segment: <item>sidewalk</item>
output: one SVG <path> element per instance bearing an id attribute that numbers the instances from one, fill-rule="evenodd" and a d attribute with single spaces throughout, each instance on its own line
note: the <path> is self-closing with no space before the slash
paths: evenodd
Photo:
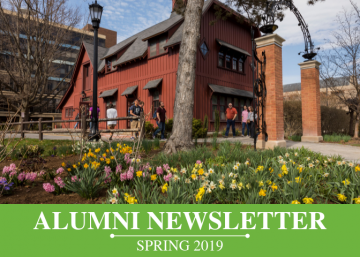
<path id="1" fill-rule="evenodd" d="M 360 147 L 358 147 L 333 143 L 318 143 L 300 142 L 288 141 L 287 139 L 287 148 L 294 149 L 303 147 L 315 152 L 321 153 L 321 154 L 330 156 L 339 155 L 347 161 L 353 161 L 360 164 Z M 249 145 L 254 145 L 253 139 L 246 137 L 240 137 L 232 138 L 218 138 L 217 142 L 222 142 L 227 140 L 231 142 L 231 143 L 238 142 Z M 212 138 L 208 138 L 206 142 L 211 143 Z M 198 139 L 198 142 L 204 142 L 204 139 Z"/>

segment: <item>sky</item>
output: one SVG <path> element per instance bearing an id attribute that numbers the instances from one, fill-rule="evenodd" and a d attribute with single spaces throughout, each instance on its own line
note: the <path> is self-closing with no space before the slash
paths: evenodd
<path id="1" fill-rule="evenodd" d="M 119 42 L 141 31 L 166 19 L 170 16 L 172 5 L 172 0 L 98 0 L 98 3 L 104 6 L 104 10 L 103 17 L 101 21 L 101 27 L 117 31 L 117 40 Z M 305 0 L 293 0 L 293 2 L 300 12 L 308 25 L 309 30 L 316 47 L 320 46 L 322 49 L 326 48 L 325 39 L 329 38 L 333 29 L 336 28 L 335 18 L 342 10 L 351 8 L 350 0 L 327 0 L 317 3 L 313 6 L 308 6 Z M 286 11 L 284 22 L 277 22 L 279 29 L 275 32 L 286 40 L 283 46 L 283 84 L 300 83 L 300 67 L 297 65 L 302 62 L 303 58 L 297 54 L 305 49 L 304 41 L 302 32 L 297 20 L 293 13 Z M 82 10 L 88 11 L 88 4 L 94 1 L 88 0 L 75 0 L 76 5 L 80 5 Z M 359 0 L 354 0 L 354 2 L 360 2 Z"/>

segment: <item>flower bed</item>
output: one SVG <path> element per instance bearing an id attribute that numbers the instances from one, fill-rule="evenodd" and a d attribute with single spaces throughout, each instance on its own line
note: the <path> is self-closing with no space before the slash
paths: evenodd
<path id="1" fill-rule="evenodd" d="M 105 203 L 120 204 L 152 203 L 157 204 L 208 204 L 212 203 L 249 204 L 304 204 L 321 203 L 360 204 L 360 183 L 359 179 L 360 167 L 350 162 L 346 162 L 337 157 L 328 157 L 303 149 L 292 150 L 279 149 L 255 152 L 251 150 L 244 150 L 239 144 L 230 149 L 228 145 L 224 144 L 220 148 L 216 155 L 209 155 L 205 149 L 195 149 L 193 153 L 186 153 L 196 157 L 197 152 L 205 158 L 194 162 L 190 156 L 185 160 L 181 158 L 185 153 L 166 157 L 162 156 L 148 160 L 142 159 L 134 154 L 132 148 L 127 145 L 114 145 L 108 149 L 104 146 L 91 148 L 83 155 L 80 162 L 69 164 L 64 163 L 55 171 L 35 174 L 39 177 L 45 176 L 43 187 L 46 192 L 57 195 L 62 194 L 75 193 L 86 199 L 92 199 L 98 196 L 100 191 L 107 190 L 109 194 Z M 35 175 L 29 173 L 25 174 L 17 172 L 16 167 L 4 167 L 3 176 L 7 184 L 14 183 L 14 187 L 31 182 Z M 169 158 L 167 163 L 159 163 L 159 159 Z"/>

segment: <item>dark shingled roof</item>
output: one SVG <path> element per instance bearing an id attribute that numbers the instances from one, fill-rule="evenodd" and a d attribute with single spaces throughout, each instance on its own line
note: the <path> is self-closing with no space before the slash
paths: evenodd
<path id="1" fill-rule="evenodd" d="M 221 86 L 212 84 L 209 84 L 209 86 L 214 93 L 220 93 L 229 95 L 240 96 L 251 98 L 253 98 L 253 96 L 252 92 L 247 91 L 238 89 Z"/>
<path id="2" fill-rule="evenodd" d="M 160 84 L 163 79 L 162 77 L 161 79 L 160 79 L 149 81 L 143 89 L 144 90 L 148 89 L 157 88 L 159 84 Z"/>
<path id="3" fill-rule="evenodd" d="M 83 43 L 87 53 L 88 53 L 90 60 L 93 66 L 94 60 L 94 45 L 89 43 L 85 41 L 83 41 Z M 103 57 L 109 49 L 105 48 L 99 46 L 98 49 L 98 66 L 99 68 L 102 62 L 100 59 L 102 55 Z"/>
<path id="4" fill-rule="evenodd" d="M 118 91 L 117 87 L 116 89 L 108 90 L 103 92 L 99 97 L 100 98 L 102 98 L 112 96 Z"/>
<path id="5" fill-rule="evenodd" d="M 123 96 L 132 94 L 138 87 L 138 85 L 134 85 L 136 86 L 128 87 L 121 95 Z"/>
<path id="6" fill-rule="evenodd" d="M 349 81 L 350 81 L 348 77 L 338 77 L 340 78 L 335 78 L 327 83 L 325 83 L 322 79 L 320 82 L 320 88 L 333 87 L 344 86 L 349 85 Z M 301 91 L 301 83 L 295 83 L 291 84 L 283 85 L 283 92 L 292 92 Z"/>

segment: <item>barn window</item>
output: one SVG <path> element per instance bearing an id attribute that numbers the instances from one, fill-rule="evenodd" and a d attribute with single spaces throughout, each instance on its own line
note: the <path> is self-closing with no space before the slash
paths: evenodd
<path id="1" fill-rule="evenodd" d="M 159 102 L 160 94 L 159 89 L 155 89 L 151 91 L 152 95 L 152 104 L 153 108 L 152 113 L 153 115 L 158 108 L 160 106 Z"/>
<path id="2" fill-rule="evenodd" d="M 218 66 L 220 67 L 224 67 L 224 53 L 223 52 L 219 52 L 218 57 Z"/>
<path id="3" fill-rule="evenodd" d="M 106 73 L 108 73 L 116 70 L 117 68 L 118 67 L 113 67 L 114 62 L 116 62 L 116 56 L 113 56 L 107 59 L 106 60 Z"/>
<path id="4" fill-rule="evenodd" d="M 149 57 L 154 57 L 168 52 L 164 49 L 164 47 L 167 41 L 167 35 L 165 34 L 163 35 L 162 35 L 152 39 L 149 39 Z"/>
<path id="5" fill-rule="evenodd" d="M 65 109 L 65 116 L 66 118 L 70 118 L 73 117 L 73 113 L 74 111 L 73 107 L 69 107 Z"/>

